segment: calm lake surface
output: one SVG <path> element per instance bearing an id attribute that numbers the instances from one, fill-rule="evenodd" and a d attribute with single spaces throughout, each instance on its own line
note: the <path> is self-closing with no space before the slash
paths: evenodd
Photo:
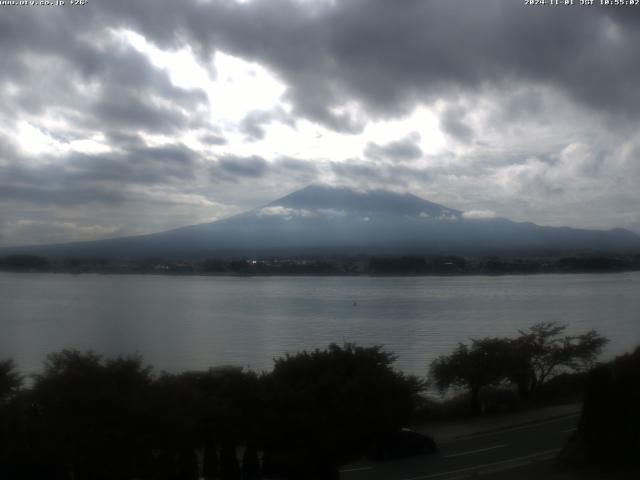
<path id="1" fill-rule="evenodd" d="M 346 341 L 366 345 L 381 344 L 399 355 L 397 366 L 407 373 L 424 375 L 431 360 L 472 337 L 517 335 L 517 331 L 540 321 L 557 321 L 567 324 L 569 333 L 579 333 L 594 328 L 610 339 L 603 358 L 610 358 L 640 345 L 640 272 L 596 275 L 569 275 L 418 277 L 222 277 L 123 275 L 13 274 L 0 272 L 0 358 L 13 357 L 22 372 L 38 373 L 47 354 L 67 347 L 110 355 L 139 353 L 158 370 L 177 371 L 227 364 L 247 366 L 256 370 L 270 370 L 274 356 Z"/>

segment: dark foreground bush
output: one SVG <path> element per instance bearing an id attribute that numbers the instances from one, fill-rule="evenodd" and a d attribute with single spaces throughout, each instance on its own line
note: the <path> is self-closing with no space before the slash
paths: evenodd
<path id="1" fill-rule="evenodd" d="M 531 400 L 537 404 L 550 404 L 557 403 L 578 402 L 582 401 L 586 386 L 587 374 L 582 371 L 577 373 L 564 373 L 552 378 L 538 389 L 535 397 Z"/>
<path id="2" fill-rule="evenodd" d="M 584 404 L 577 432 L 565 453 L 565 458 L 574 461 L 609 466 L 640 466 L 640 346 L 632 353 L 621 356 L 609 363 L 594 368 L 588 375 Z"/>
<path id="3" fill-rule="evenodd" d="M 417 378 L 405 375 L 393 369 L 392 365 L 396 357 L 379 347 L 359 347 L 352 344 L 341 346 L 331 344 L 328 349 L 303 352 L 276 360 L 273 372 L 266 377 L 267 395 L 269 402 L 267 407 L 268 417 L 265 427 L 270 436 L 267 441 L 276 451 L 286 451 L 288 446 L 295 445 L 297 452 L 295 457 L 307 459 L 321 469 L 335 466 L 354 459 L 366 452 L 371 442 L 406 425 L 415 409 L 423 386 Z"/>
<path id="4" fill-rule="evenodd" d="M 260 375 L 233 366 L 178 374 L 156 374 L 137 357 L 107 359 L 90 352 L 64 351 L 49 356 L 43 372 L 35 377 L 32 388 L 19 390 L 20 382 L 10 361 L 0 365 L 0 412 L 0 479 L 20 480 L 24 479 L 127 480 L 133 479 L 188 480 L 204 477 L 224 480 L 259 479 L 263 467 L 281 479 L 337 479 L 337 466 L 364 453 L 374 439 L 399 429 L 408 422 L 414 410 L 422 383 L 393 369 L 395 356 L 378 347 L 339 346 L 334 344 L 325 349 L 289 355 L 276 361 L 274 371 Z M 238 459 L 239 447 L 244 447 L 244 455 Z M 265 465 L 259 465 L 262 451 Z"/>

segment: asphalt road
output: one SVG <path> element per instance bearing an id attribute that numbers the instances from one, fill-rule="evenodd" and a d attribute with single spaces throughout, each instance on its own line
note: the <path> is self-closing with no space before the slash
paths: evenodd
<path id="1" fill-rule="evenodd" d="M 563 446 L 567 438 L 575 428 L 578 420 L 578 414 L 544 421 L 529 425 L 509 428 L 496 432 L 480 434 L 462 438 L 439 442 L 439 452 L 434 455 L 424 455 L 383 462 L 374 462 L 348 466 L 341 469 L 341 480 L 437 480 L 458 479 L 480 474 L 488 474 L 554 458 Z"/>

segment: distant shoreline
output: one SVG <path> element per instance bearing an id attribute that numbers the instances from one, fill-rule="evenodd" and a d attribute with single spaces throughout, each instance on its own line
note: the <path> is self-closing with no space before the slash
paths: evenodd
<path id="1" fill-rule="evenodd" d="M 504 272 L 498 273 L 476 272 L 442 273 L 390 273 L 386 274 L 362 273 L 338 273 L 334 272 L 322 273 L 246 273 L 220 272 L 173 272 L 110 270 L 14 270 L 0 269 L 0 273 L 33 274 L 86 275 L 136 275 L 182 277 L 223 277 L 227 278 L 270 277 L 360 277 L 383 278 L 411 278 L 434 277 L 478 277 L 529 276 L 552 275 L 576 275 L 580 274 L 597 275 L 640 272 L 640 268 L 628 270 L 593 271 L 549 271 L 527 272 Z"/>
<path id="2" fill-rule="evenodd" d="M 395 256 L 309 257 L 261 257 L 232 259 L 208 258 L 196 260 L 175 260 L 161 257 L 137 259 L 81 258 L 52 259 L 33 255 L 11 255 L 0 258 L 0 271 L 79 274 L 83 273 L 114 274 L 194 275 L 203 276 L 399 276 L 403 277 L 420 276 L 519 275 L 577 273 L 608 273 L 640 271 L 640 255 L 601 255 L 550 257 L 465 257 L 453 255 L 420 256 L 414 255 Z"/>

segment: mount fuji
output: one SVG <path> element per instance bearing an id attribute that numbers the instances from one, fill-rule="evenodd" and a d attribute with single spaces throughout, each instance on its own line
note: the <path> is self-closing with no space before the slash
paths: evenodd
<path id="1" fill-rule="evenodd" d="M 411 194 L 402 194 L 381 190 L 359 191 L 346 188 L 312 185 L 258 208 L 215 222 L 189 226 L 153 234 L 93 241 L 49 245 L 1 248 L 0 255 L 26 253 L 58 258 L 72 256 L 78 258 L 120 258 L 131 259 L 149 257 L 192 259 L 210 257 L 381 254 L 538 255 L 599 252 L 640 252 L 640 236 L 624 229 L 594 230 L 540 226 L 529 222 L 521 223 L 501 218 L 469 218 L 460 211 L 431 202 Z"/>

